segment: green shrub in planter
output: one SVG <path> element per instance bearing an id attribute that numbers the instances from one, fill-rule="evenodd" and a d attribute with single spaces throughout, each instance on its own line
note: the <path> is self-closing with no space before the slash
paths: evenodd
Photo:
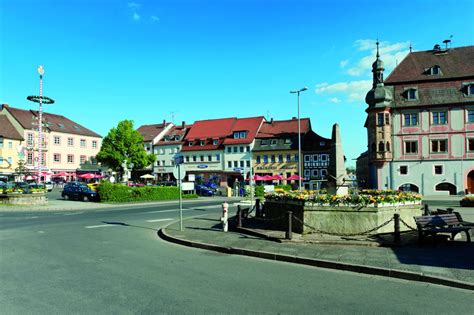
<path id="1" fill-rule="evenodd" d="M 261 185 L 257 185 L 259 186 L 255 186 L 255 196 L 258 197 L 264 197 L 264 187 Z"/>
<path id="2" fill-rule="evenodd" d="M 157 187 L 153 186 L 135 187 L 130 187 L 120 184 L 113 184 L 109 182 L 103 182 L 98 186 L 98 190 L 101 200 L 105 202 L 126 202 L 149 201 L 171 200 L 175 200 L 179 199 L 179 188 L 172 186 L 163 186 Z M 184 194 L 181 196 L 185 199 L 196 198 L 198 195 L 190 194 Z"/>
<path id="3" fill-rule="evenodd" d="M 281 189 L 285 191 L 290 191 L 292 190 L 292 186 L 289 184 L 283 185 L 284 184 L 280 185 L 275 185 L 275 189 Z"/>

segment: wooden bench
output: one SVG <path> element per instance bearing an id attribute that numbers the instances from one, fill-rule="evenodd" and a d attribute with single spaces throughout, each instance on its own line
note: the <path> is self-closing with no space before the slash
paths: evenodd
<path id="1" fill-rule="evenodd" d="M 469 231 L 472 227 L 463 225 L 462 217 L 460 220 L 460 214 L 451 213 L 453 214 L 444 214 L 421 216 L 414 217 L 417 226 L 420 242 L 426 235 L 431 235 L 435 236 L 439 233 L 451 233 L 451 240 L 453 240 L 456 235 L 461 232 L 466 232 L 467 241 L 470 242 L 471 240 Z"/>

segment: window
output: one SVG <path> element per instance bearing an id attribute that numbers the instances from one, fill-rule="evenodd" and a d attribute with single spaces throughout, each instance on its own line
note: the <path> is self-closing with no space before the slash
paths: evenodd
<path id="1" fill-rule="evenodd" d="M 319 175 L 319 170 L 315 169 L 317 170 L 312 170 L 312 175 L 311 173 L 312 177 L 317 178 Z"/>
<path id="2" fill-rule="evenodd" d="M 200 155 L 200 161 L 203 162 L 204 160 L 204 156 L 202 155 Z"/>
<path id="3" fill-rule="evenodd" d="M 232 162 L 230 161 L 228 161 L 228 168 L 231 168 L 232 166 Z"/>
<path id="4" fill-rule="evenodd" d="M 474 96 L 474 84 L 469 84 L 466 89 L 468 97 L 469 96 Z"/>
<path id="5" fill-rule="evenodd" d="M 234 167 L 237 168 L 238 166 L 238 161 L 234 161 Z"/>
<path id="6" fill-rule="evenodd" d="M 213 140 L 213 145 L 217 145 L 218 144 L 218 140 L 216 139 Z"/>
<path id="7" fill-rule="evenodd" d="M 244 166 L 244 162 L 246 162 L 241 160 L 240 163 L 240 167 L 243 168 Z"/>
<path id="8" fill-rule="evenodd" d="M 216 161 L 220 161 L 220 154 L 216 154 Z"/>
<path id="9" fill-rule="evenodd" d="M 195 162 L 197 161 L 197 157 L 195 156 L 192 157 L 194 163 Z"/>
<path id="10" fill-rule="evenodd" d="M 447 140 L 445 139 L 441 139 L 443 140 L 431 140 L 431 152 L 435 153 L 446 152 L 447 150 Z"/>
<path id="11" fill-rule="evenodd" d="M 434 125 L 445 124 L 447 123 L 447 112 L 443 111 L 438 111 L 436 112 L 432 112 L 432 116 L 433 122 Z"/>
<path id="12" fill-rule="evenodd" d="M 418 142 L 416 141 L 405 141 L 405 154 L 414 154 L 418 153 L 418 145 L 417 147 Z"/>
<path id="13" fill-rule="evenodd" d="M 310 162 L 311 160 L 311 155 L 304 155 L 304 161 L 306 162 Z"/>
<path id="14" fill-rule="evenodd" d="M 383 126 L 384 122 L 384 113 L 378 113 L 377 116 L 377 126 Z"/>
<path id="15" fill-rule="evenodd" d="M 410 101 L 417 100 L 418 98 L 418 93 L 417 89 L 413 88 L 410 88 L 405 91 L 406 97 L 406 99 Z"/>
<path id="16" fill-rule="evenodd" d="M 4 144 L 4 138 L 2 137 L 0 137 L 0 148 L 3 148 Z"/>
<path id="17" fill-rule="evenodd" d="M 246 132 L 245 131 L 241 131 L 239 134 L 239 136 L 241 139 L 246 138 Z"/>
<path id="18" fill-rule="evenodd" d="M 74 156 L 72 155 L 67 155 L 67 163 L 74 163 Z"/>
<path id="19" fill-rule="evenodd" d="M 250 167 L 250 162 L 248 159 L 246 162 L 246 167 Z"/>
<path id="20" fill-rule="evenodd" d="M 53 154 L 53 161 L 56 163 L 60 163 L 61 161 L 61 155 L 56 153 L 57 154 Z"/>
<path id="21" fill-rule="evenodd" d="M 433 67 L 429 69 L 429 74 L 432 75 L 440 75 L 441 73 L 441 68 L 437 65 L 433 66 Z"/>
<path id="22" fill-rule="evenodd" d="M 298 154 L 295 154 L 294 157 L 294 161 L 297 162 L 299 161 L 299 157 Z"/>
<path id="23" fill-rule="evenodd" d="M 227 153 L 231 153 L 232 152 L 232 148 L 231 147 L 227 147 Z"/>
<path id="24" fill-rule="evenodd" d="M 242 146 L 240 147 L 239 148 L 239 152 L 242 153 L 244 152 L 244 147 Z"/>
<path id="25" fill-rule="evenodd" d="M 325 169 L 321 169 L 320 171 L 321 177 L 322 179 L 326 178 L 327 174 L 327 170 Z"/>
<path id="26" fill-rule="evenodd" d="M 271 155 L 271 162 L 274 163 L 275 163 L 275 155 Z"/>
<path id="27" fill-rule="evenodd" d="M 31 146 L 29 147 L 33 146 L 33 135 L 32 133 L 28 133 L 27 136 L 27 146 Z"/>
<path id="28" fill-rule="evenodd" d="M 166 161 L 164 160 L 161 161 L 162 165 L 162 166 L 166 166 Z"/>
<path id="29" fill-rule="evenodd" d="M 97 148 L 98 144 L 99 143 L 95 140 L 93 140 L 92 143 L 92 148 Z"/>
<path id="30" fill-rule="evenodd" d="M 305 178 L 309 178 L 310 176 L 310 170 L 304 170 L 304 176 Z"/>
<path id="31" fill-rule="evenodd" d="M 250 152 L 250 146 L 246 146 L 246 152 Z"/>
<path id="32" fill-rule="evenodd" d="M 212 161 L 212 157 L 210 154 L 208 157 L 208 161 L 211 162 Z"/>
<path id="33" fill-rule="evenodd" d="M 286 155 L 286 162 L 291 162 L 291 155 L 287 154 L 289 155 Z"/>
<path id="34" fill-rule="evenodd" d="M 474 151 L 474 138 L 468 138 L 468 151 L 472 151 L 470 152 Z"/>
<path id="35" fill-rule="evenodd" d="M 383 141 L 380 141 L 378 147 L 378 151 L 380 152 L 384 152 L 385 150 L 385 145 Z"/>
<path id="36" fill-rule="evenodd" d="M 13 163 L 12 157 L 8 157 L 7 160 L 9 164 L 10 165 L 14 164 Z"/>
<path id="37" fill-rule="evenodd" d="M 442 175 L 443 173 L 443 166 L 441 165 L 434 165 L 434 173 L 437 175 Z"/>
<path id="38" fill-rule="evenodd" d="M 281 163 L 283 162 L 283 155 L 279 154 L 281 155 L 278 155 L 278 162 Z"/>
<path id="39" fill-rule="evenodd" d="M 411 126 L 418 125 L 418 114 L 416 113 L 408 113 L 404 114 L 404 125 L 407 126 Z"/>
<path id="40" fill-rule="evenodd" d="M 56 145 L 60 145 L 60 137 L 58 136 L 54 136 L 53 141 L 54 144 Z"/>
<path id="41" fill-rule="evenodd" d="M 155 163 L 156 166 L 160 166 L 160 161 L 157 160 Z"/>
<path id="42" fill-rule="evenodd" d="M 80 145 L 82 148 L 86 147 L 86 140 L 84 139 L 80 139 Z M 148 150 L 149 152 L 149 148 L 147 145 Z"/>
<path id="43" fill-rule="evenodd" d="M 277 140 L 276 139 L 272 139 L 271 141 L 271 145 L 276 145 L 277 144 Z"/>
<path id="44" fill-rule="evenodd" d="M 28 154 L 27 152 L 27 163 L 28 165 L 32 165 L 33 163 L 33 153 L 29 152 Z"/>
<path id="45" fill-rule="evenodd" d="M 260 155 L 257 155 L 256 158 L 256 163 L 261 163 L 261 159 Z"/>
<path id="46" fill-rule="evenodd" d="M 68 146 L 73 146 L 74 144 L 74 139 L 70 137 L 69 136 L 67 140 Z"/>
<path id="47" fill-rule="evenodd" d="M 192 146 L 193 144 L 192 140 L 191 142 L 190 140 L 188 143 L 188 146 Z"/>
<path id="48" fill-rule="evenodd" d="M 236 153 L 238 152 L 238 147 L 233 147 L 233 152 Z"/>
<path id="49" fill-rule="evenodd" d="M 200 141 L 200 146 L 204 146 L 205 145 L 205 141 L 203 140 Z"/>
<path id="50" fill-rule="evenodd" d="M 284 139 L 284 144 L 291 144 L 291 140 L 288 138 L 286 139 Z"/>
<path id="51" fill-rule="evenodd" d="M 467 115 L 467 122 L 470 123 L 474 123 L 474 110 L 468 110 Z"/>
<path id="52" fill-rule="evenodd" d="M 269 139 L 262 139 L 261 141 L 261 145 L 264 146 L 269 144 Z"/>
<path id="53" fill-rule="evenodd" d="M 268 155 L 263 155 L 263 163 L 268 163 Z"/>
<path id="54" fill-rule="evenodd" d="M 13 142 L 9 141 L 8 144 L 8 148 L 11 149 L 13 148 Z"/>
<path id="55" fill-rule="evenodd" d="M 86 161 L 86 156 L 85 155 L 81 155 L 80 158 L 80 164 L 84 164 Z"/>
<path id="56" fill-rule="evenodd" d="M 185 156 L 185 161 L 188 162 L 190 161 L 190 157 L 189 156 Z"/>
<path id="57" fill-rule="evenodd" d="M 401 167 L 400 165 L 399 171 L 401 175 L 407 175 L 408 173 L 408 166 L 404 165 L 402 165 Z"/>

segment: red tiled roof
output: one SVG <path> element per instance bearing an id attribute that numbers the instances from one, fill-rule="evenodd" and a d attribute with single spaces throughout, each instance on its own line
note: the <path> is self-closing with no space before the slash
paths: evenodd
<path id="1" fill-rule="evenodd" d="M 174 126 L 166 133 L 162 139 L 155 144 L 157 145 L 161 145 L 180 144 L 184 142 L 182 140 L 165 141 L 164 137 L 169 136 L 179 136 L 181 140 L 190 129 L 193 125 L 186 125 L 185 124 L 184 129 L 182 125 L 177 125 L 179 126 Z"/>
<path id="2" fill-rule="evenodd" d="M 229 118 L 206 120 L 196 121 L 189 132 L 186 136 L 185 140 L 203 139 L 218 138 L 222 138 L 226 137 L 231 134 L 233 127 L 237 120 L 234 116 L 233 118 Z"/>
<path id="3" fill-rule="evenodd" d="M 21 140 L 25 140 L 22 136 L 15 128 L 6 115 L 0 115 L 0 137 L 2 137 L 6 139 Z"/>
<path id="4" fill-rule="evenodd" d="M 144 138 L 144 142 L 149 142 L 151 141 L 167 127 L 170 123 L 161 123 L 162 124 L 141 125 L 137 130 Z"/>
<path id="5" fill-rule="evenodd" d="M 48 130 L 57 132 L 73 134 L 86 136 L 97 137 L 101 137 L 100 135 L 65 117 L 61 115 L 51 114 L 43 111 L 43 120 Z M 32 130 L 38 127 L 32 123 L 37 122 L 32 117 L 38 117 L 39 115 L 38 111 L 30 110 L 26 110 L 10 107 L 5 107 L 11 114 L 21 125 L 24 129 Z"/>
<path id="6" fill-rule="evenodd" d="M 432 50 L 428 51 L 413 52 L 408 54 L 404 60 L 395 68 L 385 81 L 386 84 L 414 81 L 424 81 L 465 77 L 470 76 L 474 76 L 474 46 L 461 47 L 448 49 L 446 52 L 436 53 Z M 428 75 L 426 71 L 436 65 L 441 69 L 441 75 Z"/>
<path id="7" fill-rule="evenodd" d="M 239 144 L 247 144 L 251 143 L 254 139 L 258 131 L 264 120 L 263 115 L 258 117 L 254 117 L 237 119 L 237 121 L 234 125 L 231 136 L 231 138 L 226 138 L 224 141 L 224 145 Z M 233 139 L 233 133 L 239 131 L 246 131 L 247 133 L 246 137 L 242 139 Z"/>
<path id="8" fill-rule="evenodd" d="M 285 134 L 298 134 L 298 119 L 290 119 L 292 120 L 270 121 L 265 121 L 262 125 L 256 137 L 257 138 L 269 138 L 274 137 Z M 311 130 L 310 118 L 300 118 L 300 125 L 301 133 L 304 134 Z"/>

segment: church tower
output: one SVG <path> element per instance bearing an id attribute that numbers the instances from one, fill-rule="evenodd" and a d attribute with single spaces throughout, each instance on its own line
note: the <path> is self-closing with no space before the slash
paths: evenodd
<path id="1" fill-rule="evenodd" d="M 365 125 L 367 129 L 368 139 L 369 171 L 369 180 L 371 188 L 384 189 L 387 187 L 382 187 L 381 170 L 385 164 L 392 160 L 392 150 L 393 146 L 391 134 L 392 128 L 391 108 L 393 101 L 393 93 L 391 87 L 385 87 L 383 75 L 384 69 L 384 64 L 379 55 L 379 42 L 377 41 L 377 46 L 376 61 L 372 64 L 373 80 L 373 85 L 371 90 L 367 93 L 365 101 L 368 105 L 367 111 L 367 119 Z"/>

